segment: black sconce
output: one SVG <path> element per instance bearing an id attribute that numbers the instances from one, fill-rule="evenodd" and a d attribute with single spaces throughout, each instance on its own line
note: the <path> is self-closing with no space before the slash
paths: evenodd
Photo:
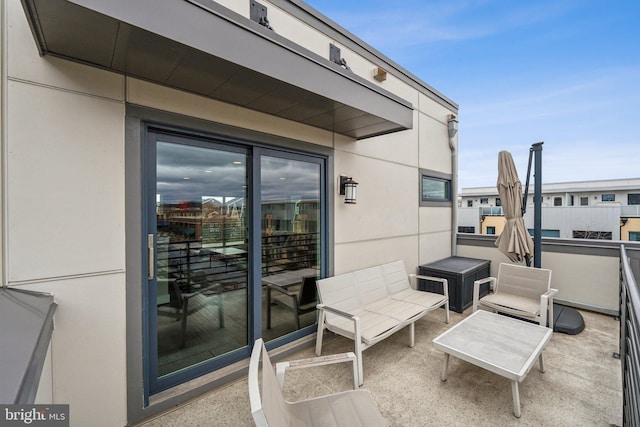
<path id="1" fill-rule="evenodd" d="M 339 194 L 345 196 L 344 204 L 356 204 L 357 186 L 359 184 L 350 177 L 345 176 L 341 175 L 339 183 Z"/>
<path id="2" fill-rule="evenodd" d="M 622 217 L 621 219 L 620 217 L 621 225 L 621 226 L 625 226 L 627 223 L 628 222 L 628 218 L 624 217 Z"/>

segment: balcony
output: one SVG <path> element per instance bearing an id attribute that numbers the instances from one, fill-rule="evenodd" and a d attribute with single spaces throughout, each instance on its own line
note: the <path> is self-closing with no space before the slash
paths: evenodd
<path id="1" fill-rule="evenodd" d="M 382 413 L 393 426 L 460 425 L 636 425 L 638 413 L 637 386 L 637 323 L 638 295 L 634 277 L 640 277 L 640 244 L 626 243 L 621 255 L 620 242 L 595 242 L 555 239 L 544 239 L 542 265 L 553 270 L 552 286 L 559 289 L 558 302 L 580 309 L 587 327 L 578 335 L 555 334 L 545 350 L 545 374 L 533 368 L 520 386 L 522 416 L 517 420 L 513 415 L 511 388 L 508 380 L 452 357 L 447 382 L 439 381 L 444 355 L 432 347 L 432 339 L 470 314 L 469 308 L 462 315 L 451 311 L 452 321 L 447 326 L 438 312 L 431 313 L 416 323 L 416 344 L 414 348 L 407 347 L 408 334 L 402 330 L 364 353 L 365 387 L 372 393 Z M 246 376 L 142 424 L 146 427 L 183 424 L 252 425 Z M 330 365 L 312 370 L 293 371 L 287 374 L 284 392 L 288 400 L 295 400 L 350 389 L 351 381 L 349 366 Z M 493 245 L 494 236 L 460 236 L 458 240 L 458 255 L 492 260 L 492 274 L 496 274 L 498 264 L 505 260 Z M 273 358 L 292 359 L 312 357 L 312 335 L 304 346 L 283 350 Z M 354 350 L 352 341 L 335 336 L 325 340 L 324 353 L 335 353 Z M 620 347 L 620 315 L 623 320 L 622 333 L 628 346 Z M 622 296 L 624 303 L 620 305 L 620 289 L 628 289 Z M 626 361 L 625 368 L 621 368 L 621 359 Z"/>

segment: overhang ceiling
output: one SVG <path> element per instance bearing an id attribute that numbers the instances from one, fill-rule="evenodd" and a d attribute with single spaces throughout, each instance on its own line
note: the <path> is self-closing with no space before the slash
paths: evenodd
<path id="1" fill-rule="evenodd" d="M 281 36 L 211 1 L 198 0 L 21 0 L 41 54 L 49 54 L 190 92 L 360 139 L 412 128 L 413 109 L 410 103 Z"/>

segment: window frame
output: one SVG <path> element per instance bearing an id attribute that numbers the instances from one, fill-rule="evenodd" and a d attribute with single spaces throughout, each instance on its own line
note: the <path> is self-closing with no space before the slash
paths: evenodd
<path id="1" fill-rule="evenodd" d="M 615 193 L 605 193 L 601 194 L 601 201 L 604 202 L 615 202 Z"/>
<path id="2" fill-rule="evenodd" d="M 631 206 L 632 205 L 640 205 L 640 193 L 630 193 L 628 194 L 627 195 L 627 204 Z"/>
<path id="3" fill-rule="evenodd" d="M 453 197 L 452 175 L 436 171 L 421 168 L 419 171 L 419 207 L 452 207 L 454 196 Z M 441 182 L 445 183 L 445 192 L 446 194 L 448 189 L 448 195 L 441 199 L 437 198 L 427 200 L 423 198 L 423 184 L 425 179 Z"/>

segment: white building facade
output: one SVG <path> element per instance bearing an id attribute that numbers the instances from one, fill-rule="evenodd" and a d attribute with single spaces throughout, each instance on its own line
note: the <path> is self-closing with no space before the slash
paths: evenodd
<path id="1" fill-rule="evenodd" d="M 612 240 L 640 240 L 640 178 L 542 184 L 542 232 L 544 237 L 603 239 Z M 499 234 L 504 221 L 499 196 L 496 187 L 463 188 L 459 195 L 458 231 L 463 232 L 489 234 Z M 525 222 L 528 228 L 533 229 L 533 186 L 530 186 Z"/>
<path id="2" fill-rule="evenodd" d="M 2 52 L 2 285 L 52 294 L 58 306 L 53 335 L 35 402 L 70 404 L 72 426 L 127 425 L 161 412 L 244 373 L 254 339 L 266 337 L 270 349 L 308 341 L 315 332 L 314 323 L 291 329 L 267 328 L 264 278 L 279 271 L 312 271 L 320 278 L 401 258 L 412 273 L 418 265 L 451 255 L 455 160 L 447 125 L 458 112 L 455 103 L 299 0 L 245 1 L 190 0 L 174 2 L 107 0 L 2 0 Z M 196 316 L 184 316 L 186 328 L 181 330 L 180 313 L 189 301 L 212 300 L 201 313 L 204 342 L 195 343 Z M 356 204 L 345 204 L 339 187 L 340 175 L 358 181 Z M 256 23 L 266 16 L 271 29 Z"/>

